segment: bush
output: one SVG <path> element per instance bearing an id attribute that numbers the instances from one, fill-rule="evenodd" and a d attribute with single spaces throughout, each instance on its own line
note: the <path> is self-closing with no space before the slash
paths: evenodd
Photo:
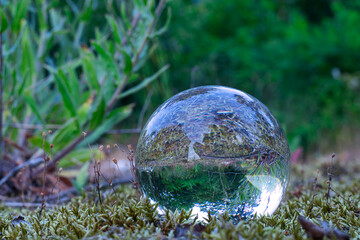
<path id="1" fill-rule="evenodd" d="M 18 0 L 16 1 L 2 1 L 4 5 L 0 9 L 2 23 L 4 72 L 2 80 L 4 85 L 4 102 L 1 103 L 4 110 L 3 134 L 7 142 L 6 157 L 12 160 L 12 153 L 20 154 L 23 162 L 41 156 L 36 150 L 41 147 L 48 155 L 50 151 L 50 143 L 54 145 L 51 151 L 54 155 L 52 164 L 61 159 L 60 165 L 65 166 L 88 160 L 90 156 L 88 147 L 83 142 L 82 131 L 87 132 L 87 140 L 90 144 L 95 141 L 110 129 L 131 115 L 135 105 L 123 100 L 151 84 L 168 66 L 163 67 L 155 73 L 145 76 L 140 71 L 156 46 L 151 41 L 163 32 L 166 28 L 155 29 L 155 25 L 164 7 L 166 1 L 162 0 L 158 4 L 153 1 L 123 1 L 119 4 L 114 1 L 91 1 L 87 0 L 75 1 Z M 48 135 L 46 130 L 52 130 L 52 134 Z"/>

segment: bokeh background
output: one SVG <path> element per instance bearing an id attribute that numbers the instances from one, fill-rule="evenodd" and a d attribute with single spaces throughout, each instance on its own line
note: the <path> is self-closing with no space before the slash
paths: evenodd
<path id="1" fill-rule="evenodd" d="M 89 147 L 81 138 L 83 131 L 91 133 L 87 138 L 89 145 L 105 144 L 131 144 L 135 146 L 142 127 L 155 109 L 173 95 L 187 89 L 203 85 L 222 85 L 239 89 L 252 95 L 264 103 L 276 117 L 286 132 L 292 153 L 297 153 L 297 159 L 307 159 L 312 155 L 344 152 L 349 161 L 359 154 L 360 129 L 360 0 L 240 0 L 191 0 L 171 1 L 157 0 L 77 0 L 54 1 L 44 0 L 0 0 L 1 29 L 3 38 L 3 134 L 5 141 L 5 156 L 13 163 L 18 156 L 25 162 L 38 156 L 40 151 L 50 152 L 50 143 L 54 144 L 52 151 L 55 161 L 60 160 L 60 166 L 80 165 L 89 160 Z M 53 132 L 46 139 L 44 148 L 42 133 L 45 129 Z M 159 3 L 163 12 L 155 9 Z M 60 154 L 65 148 L 66 154 Z"/>
<path id="2" fill-rule="evenodd" d="M 341 151 L 347 148 L 357 149 L 360 113 L 360 91 L 359 87 L 360 67 L 360 1 L 330 0 L 311 1 L 307 0 L 225 0 L 221 1 L 203 0 L 171 1 L 172 19 L 168 31 L 158 40 L 159 48 L 152 60 L 152 65 L 156 67 L 168 62 L 172 67 L 153 86 L 155 90 L 151 103 L 151 110 L 174 93 L 196 86 L 213 84 L 233 87 L 251 94 L 268 106 L 286 131 L 292 152 L 301 147 L 306 155 L 314 152 Z"/>

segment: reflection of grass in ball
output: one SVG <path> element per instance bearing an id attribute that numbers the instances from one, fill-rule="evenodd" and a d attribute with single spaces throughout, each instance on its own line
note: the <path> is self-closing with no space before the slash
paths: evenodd
<path id="1" fill-rule="evenodd" d="M 166 166 L 155 168 L 151 171 L 142 171 L 138 170 L 137 174 L 144 190 L 150 198 L 160 203 L 160 205 L 165 206 L 173 210 L 176 208 L 183 208 L 188 209 L 192 207 L 197 203 L 202 204 L 207 202 L 211 203 L 226 199 L 230 200 L 238 188 L 239 184 L 245 177 L 246 172 L 242 169 L 236 169 L 231 166 L 226 167 L 198 164 L 196 164 L 190 167 L 181 165 L 173 166 Z"/>

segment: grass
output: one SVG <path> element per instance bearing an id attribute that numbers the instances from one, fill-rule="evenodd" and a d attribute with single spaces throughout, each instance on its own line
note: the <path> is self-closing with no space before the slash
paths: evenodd
<path id="1" fill-rule="evenodd" d="M 59 205 L 52 209 L 46 208 L 39 216 L 39 210 L 32 210 L 7 208 L 0 205 L 0 237 L 7 239 L 220 239 L 306 239 L 306 232 L 302 229 L 297 216 L 302 215 L 315 224 L 321 226 L 323 221 L 328 222 L 330 226 L 350 235 L 351 239 L 360 239 L 360 193 L 360 162 L 347 163 L 335 162 L 330 164 L 330 159 L 318 159 L 312 163 L 304 165 L 299 164 L 292 167 L 291 179 L 286 196 L 277 210 L 272 216 L 264 216 L 235 224 L 231 222 L 227 214 L 217 217 L 209 216 L 208 221 L 201 223 L 196 222 L 190 212 L 182 211 L 169 212 L 160 217 L 156 211 L 156 205 L 152 204 L 146 199 L 137 200 L 136 190 L 130 185 L 121 185 L 116 190 L 116 195 L 112 190 L 102 191 L 103 200 L 101 205 L 97 198 L 97 194 L 95 190 L 73 199 L 65 205 Z M 19 216 L 23 216 L 24 220 L 15 219 Z M 332 176 L 329 182 L 328 172 Z"/>

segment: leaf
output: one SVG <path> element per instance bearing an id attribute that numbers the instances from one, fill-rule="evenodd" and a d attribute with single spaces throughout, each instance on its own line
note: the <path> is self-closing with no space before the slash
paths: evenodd
<path id="1" fill-rule="evenodd" d="M 58 72 L 59 77 L 61 78 L 63 83 L 64 83 L 64 87 L 65 86 L 68 93 L 71 93 L 71 89 L 70 86 L 69 81 L 66 76 L 64 72 L 63 71 L 59 69 Z M 73 102 L 73 98 L 71 97 L 72 102 Z M 71 94 L 70 96 L 72 96 Z"/>
<path id="2" fill-rule="evenodd" d="M 94 96 L 92 94 L 78 109 L 77 113 L 78 119 L 81 125 L 85 123 L 88 119 L 89 113 L 90 115 L 90 110 L 94 100 Z"/>
<path id="3" fill-rule="evenodd" d="M 73 184 L 76 189 L 80 194 L 82 193 L 87 182 L 89 177 L 89 173 L 88 170 L 90 162 L 88 161 L 82 166 L 77 176 L 75 181 L 72 181 Z"/>
<path id="4" fill-rule="evenodd" d="M 121 40 L 120 35 L 118 31 L 118 27 L 119 28 L 115 20 L 112 16 L 108 15 L 107 14 L 106 18 L 108 22 L 111 27 L 113 32 L 113 36 L 116 43 L 116 44 L 121 45 Z"/>
<path id="5" fill-rule="evenodd" d="M 17 92 L 19 96 L 21 96 L 25 85 L 29 77 L 29 73 L 28 75 L 27 72 L 25 72 L 24 77 L 23 77 L 19 88 Z"/>
<path id="6" fill-rule="evenodd" d="M 8 27 L 8 22 L 6 18 L 2 9 L 0 9 L 0 34 L 4 32 Z"/>
<path id="7" fill-rule="evenodd" d="M 69 167 L 77 165 L 80 163 L 82 164 L 90 160 L 91 160 L 91 152 L 89 148 L 87 147 L 84 148 L 76 149 L 72 151 L 67 155 L 59 161 L 59 163 L 58 167 Z"/>
<path id="8" fill-rule="evenodd" d="M 90 59 L 89 55 L 82 57 L 82 64 L 85 75 L 88 83 L 91 89 L 97 91 L 97 94 L 100 90 L 100 86 L 98 81 L 96 72 L 94 67 L 90 61 Z"/>
<path id="9" fill-rule="evenodd" d="M 58 89 L 63 101 L 65 107 L 69 112 L 72 117 L 76 117 L 76 111 L 74 105 L 74 104 L 68 90 L 68 84 L 66 84 L 66 79 L 61 78 L 64 76 L 64 75 L 60 69 L 58 74 L 55 74 L 55 81 L 57 85 Z"/>
<path id="10" fill-rule="evenodd" d="M 109 65 L 113 65 L 113 59 L 108 51 L 104 49 L 101 45 L 95 42 L 92 43 L 92 44 L 102 59 L 103 58 Z"/>
<path id="11" fill-rule="evenodd" d="M 69 72 L 69 81 L 70 91 L 73 96 L 74 96 L 73 100 L 76 108 L 78 108 L 80 102 L 81 94 L 79 83 L 79 81 L 73 68 L 70 68 L 68 74 Z"/>
<path id="12" fill-rule="evenodd" d="M 21 62 L 20 67 L 20 71 L 23 73 L 28 72 L 30 81 L 28 81 L 28 85 L 32 84 L 36 73 L 35 66 L 35 56 L 31 42 L 30 31 L 30 30 L 27 25 L 25 28 L 23 36 L 21 41 L 22 49 Z"/>
<path id="13" fill-rule="evenodd" d="M 115 109 L 108 114 L 108 115 L 101 125 L 95 129 L 95 131 L 90 134 L 87 138 L 87 142 L 92 143 L 97 140 L 100 136 L 110 129 L 115 125 L 130 116 L 132 112 L 134 105 L 135 104 L 131 104 L 126 106 Z M 83 146 L 86 143 L 82 143 Z"/>
<path id="14" fill-rule="evenodd" d="M 61 149 L 74 139 L 79 136 L 80 132 L 77 126 L 77 120 L 74 118 L 70 118 L 66 123 L 62 125 L 62 128 L 58 130 L 54 133 L 51 136 L 52 143 L 54 144 L 54 151 L 59 150 Z"/>
<path id="15" fill-rule="evenodd" d="M 28 140 L 33 146 L 43 149 L 43 144 L 44 142 L 43 137 L 38 136 L 34 136 L 28 139 Z M 46 141 L 45 139 L 45 151 L 46 153 L 50 153 L 50 144 L 47 139 Z"/>
<path id="16" fill-rule="evenodd" d="M 166 65 L 157 72 L 151 76 L 143 80 L 141 83 L 119 95 L 119 99 L 130 95 L 140 90 L 145 87 L 153 81 L 165 71 L 169 68 L 169 65 Z"/>
<path id="17" fill-rule="evenodd" d="M 45 121 L 42 118 L 40 112 L 38 111 L 37 104 L 34 99 L 31 95 L 23 94 L 25 95 L 23 95 L 26 102 L 28 104 L 32 111 L 40 122 L 41 122 L 42 125 L 45 125 Z"/>
<path id="18" fill-rule="evenodd" d="M 79 21 L 85 21 L 83 22 L 89 21 L 91 17 L 93 12 L 92 10 L 91 3 L 85 10 L 80 13 L 79 17 Z"/>
<path id="19" fill-rule="evenodd" d="M 15 15 L 12 21 L 12 31 L 17 32 L 20 30 L 21 26 L 22 19 L 26 17 L 26 14 L 29 8 L 30 2 L 30 0 L 24 0 L 22 1 L 18 1 L 16 8 Z"/>
<path id="20" fill-rule="evenodd" d="M 3 55 L 5 58 L 15 52 L 15 51 L 19 45 L 21 41 L 23 34 L 25 31 L 23 27 L 21 30 L 21 31 L 17 37 L 16 41 L 15 42 L 9 49 L 4 51 Z"/>
<path id="21" fill-rule="evenodd" d="M 89 129 L 92 130 L 96 128 L 96 127 L 100 125 L 103 120 L 105 116 L 106 105 L 105 101 L 103 97 L 101 97 L 101 99 L 96 109 L 93 113 L 91 118 L 90 121 Z"/>
<path id="22" fill-rule="evenodd" d="M 166 32 L 169 27 L 172 13 L 171 10 L 171 8 L 168 8 L 167 17 L 166 21 L 164 25 L 164 26 L 157 30 L 148 37 L 153 38 L 160 36 L 158 35 L 162 35 L 165 31 Z"/>
<path id="23" fill-rule="evenodd" d="M 132 62 L 131 57 L 124 51 L 122 51 L 124 59 L 124 72 L 126 75 L 130 75 L 132 70 L 133 65 Z"/>
<path id="24" fill-rule="evenodd" d="M 126 14 L 126 5 L 124 1 L 122 2 L 121 3 L 121 17 L 122 21 L 125 25 L 127 29 L 131 28 L 131 25 Z"/>
<path id="25" fill-rule="evenodd" d="M 118 71 L 117 64 L 114 59 L 111 55 L 110 52 L 99 44 L 95 42 L 93 42 L 93 45 L 95 49 L 100 56 L 101 59 L 105 62 L 106 66 L 116 78 L 120 79 L 120 75 Z"/>

